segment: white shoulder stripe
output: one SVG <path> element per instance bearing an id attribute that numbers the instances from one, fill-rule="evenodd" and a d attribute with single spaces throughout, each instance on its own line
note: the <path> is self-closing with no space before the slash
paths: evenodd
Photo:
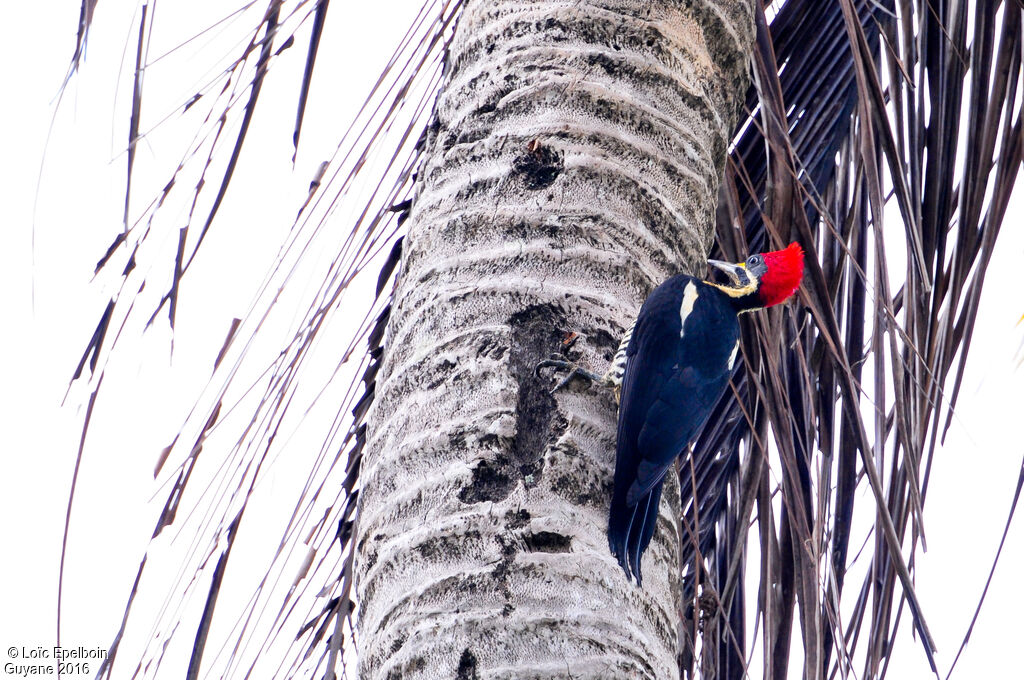
<path id="1" fill-rule="evenodd" d="M 693 310 L 694 305 L 698 297 L 698 293 L 697 288 L 693 281 L 689 281 L 684 289 L 682 301 L 680 309 L 680 319 L 681 323 L 680 334 L 681 339 L 684 334 L 686 320 Z"/>

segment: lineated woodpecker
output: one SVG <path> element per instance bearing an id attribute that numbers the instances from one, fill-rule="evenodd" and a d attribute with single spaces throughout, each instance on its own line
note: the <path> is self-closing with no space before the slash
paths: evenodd
<path id="1" fill-rule="evenodd" d="M 581 374 L 614 389 L 619 402 L 616 463 L 608 532 L 609 546 L 628 577 L 641 582 L 641 559 L 654 534 L 663 479 L 698 433 L 726 388 L 736 360 L 739 342 L 738 314 L 775 305 L 790 297 L 802 281 L 804 250 L 795 242 L 783 250 L 753 255 L 743 263 L 733 264 L 709 259 L 709 264 L 727 274 L 730 284 L 722 284 L 685 275 L 674 276 L 657 287 L 645 301 L 634 324 L 627 331 L 607 373 L 600 377 L 561 361 L 549 360 L 538 365 L 574 369 L 555 389 Z"/>

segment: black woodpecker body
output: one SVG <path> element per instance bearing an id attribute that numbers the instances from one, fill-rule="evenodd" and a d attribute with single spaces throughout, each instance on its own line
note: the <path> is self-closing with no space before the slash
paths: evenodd
<path id="1" fill-rule="evenodd" d="M 700 430 L 727 386 L 737 358 L 739 335 L 738 314 L 778 304 L 788 298 L 798 287 L 803 271 L 803 252 L 795 242 L 784 250 L 755 255 L 742 264 L 708 262 L 728 275 L 732 284 L 723 285 L 684 275 L 674 276 L 657 287 L 645 301 L 632 328 L 627 333 L 605 381 L 620 387 L 616 463 L 608 532 L 610 549 L 628 576 L 641 581 L 641 559 L 654 534 L 663 479 Z"/>

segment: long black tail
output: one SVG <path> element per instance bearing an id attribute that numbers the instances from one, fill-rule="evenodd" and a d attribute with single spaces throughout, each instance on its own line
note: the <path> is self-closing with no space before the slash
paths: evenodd
<path id="1" fill-rule="evenodd" d="M 616 485 L 610 510 L 608 536 L 611 553 L 617 558 L 628 579 L 635 578 L 638 585 L 642 584 L 641 559 L 652 539 L 656 525 L 663 483 L 659 481 L 647 494 L 638 498 L 636 504 L 630 505 L 627 501 L 627 488 L 620 488 L 627 485 Z"/>

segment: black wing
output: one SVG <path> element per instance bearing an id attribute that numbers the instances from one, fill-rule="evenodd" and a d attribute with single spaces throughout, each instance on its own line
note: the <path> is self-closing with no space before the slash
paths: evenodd
<path id="1" fill-rule="evenodd" d="M 665 475 L 702 426 L 727 384 L 729 372 L 725 358 L 709 362 L 701 344 L 709 342 L 707 337 L 693 337 L 690 342 L 681 342 L 678 303 L 681 298 L 681 285 L 661 296 L 655 291 L 641 311 L 629 350 L 622 388 L 617 437 L 617 452 L 613 494 L 609 522 L 609 546 L 629 578 L 633 576 L 641 583 L 641 557 L 654 535 L 662 486 Z M 726 341 L 730 350 L 734 341 L 727 332 L 714 338 L 715 344 Z"/>

